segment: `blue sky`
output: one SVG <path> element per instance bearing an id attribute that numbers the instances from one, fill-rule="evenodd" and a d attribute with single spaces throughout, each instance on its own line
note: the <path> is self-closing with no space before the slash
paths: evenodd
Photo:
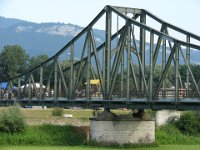
<path id="1" fill-rule="evenodd" d="M 166 21 L 171 23 L 184 29 L 192 32 L 198 35 L 200 35 L 200 0 L 0 0 L 0 16 L 12 18 L 16 18 L 40 23 L 41 22 L 60 22 L 76 24 L 84 27 L 100 12 L 105 5 L 124 6 L 129 7 L 146 9 Z M 103 28 L 100 24 L 97 28 Z"/>

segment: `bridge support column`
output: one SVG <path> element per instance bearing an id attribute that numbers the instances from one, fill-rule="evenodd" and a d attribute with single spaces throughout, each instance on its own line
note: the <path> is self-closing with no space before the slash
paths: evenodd
<path id="1" fill-rule="evenodd" d="M 123 116 L 117 116 L 109 111 L 105 112 L 103 112 L 99 117 L 90 119 L 90 140 L 95 141 L 99 143 L 104 145 L 115 144 L 123 145 L 124 144 L 147 144 L 154 143 L 155 139 L 155 121 L 149 120 L 143 120 L 139 118 L 134 118 L 131 116 L 127 117 Z"/>
<path id="2" fill-rule="evenodd" d="M 170 118 L 175 117 L 180 118 L 180 111 L 174 110 L 160 110 L 156 112 L 156 126 L 160 126 L 166 124 Z"/>

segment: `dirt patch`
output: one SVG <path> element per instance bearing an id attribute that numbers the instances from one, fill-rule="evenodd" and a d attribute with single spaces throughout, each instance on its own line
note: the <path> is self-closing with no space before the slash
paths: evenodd
<path id="1" fill-rule="evenodd" d="M 73 118 L 56 118 L 50 117 L 52 118 L 26 118 L 26 121 L 28 125 L 39 125 L 46 124 L 61 125 L 66 125 L 79 126 L 77 127 L 84 126 L 89 126 L 89 120 L 84 120 Z"/>

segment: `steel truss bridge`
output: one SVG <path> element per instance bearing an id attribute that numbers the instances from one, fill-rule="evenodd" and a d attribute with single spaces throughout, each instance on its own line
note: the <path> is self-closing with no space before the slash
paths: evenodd
<path id="1" fill-rule="evenodd" d="M 52 57 L 29 71 L 2 82 L 8 82 L 8 86 L 6 91 L 1 90 L 1 94 L 0 105 L 4 106 L 18 103 L 21 105 L 62 106 L 77 106 L 91 108 L 101 107 L 114 108 L 147 109 L 166 109 L 189 110 L 200 109 L 200 93 L 198 85 L 198 79 L 195 78 L 190 66 L 190 52 L 193 50 L 200 51 L 200 46 L 196 44 L 200 41 L 200 37 L 164 21 L 147 11 L 142 9 L 119 7 L 109 6 L 105 6 L 101 12 L 76 36 Z M 95 35 L 94 29 L 98 22 L 105 23 L 105 27 L 104 42 L 98 40 Z M 166 79 L 171 66 L 173 67 L 174 75 L 174 88 L 168 88 Z M 187 70 L 185 76 L 186 80 L 185 87 L 180 74 L 180 64 L 186 64 Z M 160 79 L 155 79 L 155 66 L 159 64 L 158 55 L 162 58 L 160 65 L 161 66 Z M 100 84 L 93 85 L 91 81 L 95 79 L 98 80 Z M 194 86 L 193 90 L 189 87 L 190 82 Z M 77 48 L 81 42 L 82 47 Z M 183 38 L 177 38 L 180 34 Z M 62 63 L 68 61 L 68 65 Z"/>

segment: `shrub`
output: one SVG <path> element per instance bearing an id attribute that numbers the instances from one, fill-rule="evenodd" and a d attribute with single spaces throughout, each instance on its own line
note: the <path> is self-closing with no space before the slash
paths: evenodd
<path id="1" fill-rule="evenodd" d="M 182 133 L 189 135 L 200 135 L 200 111 L 196 111 L 192 112 L 187 112 L 181 115 L 180 119 L 176 120 L 172 120 L 171 123 L 175 125 Z"/>
<path id="2" fill-rule="evenodd" d="M 183 144 L 181 145 L 190 144 L 194 144 L 192 145 L 200 144 L 200 136 L 187 135 L 182 133 L 175 125 L 169 124 L 165 124 L 167 125 L 160 126 L 160 127 L 156 129 L 156 142 L 159 144 Z"/>
<path id="3" fill-rule="evenodd" d="M 0 114 L 0 132 L 7 132 L 11 133 L 23 131 L 25 130 L 26 124 L 23 116 L 21 112 L 19 107 L 17 106 L 12 106 L 5 108 Z"/>
<path id="4" fill-rule="evenodd" d="M 52 111 L 52 115 L 55 116 L 61 116 L 65 113 L 64 112 L 63 108 L 54 108 Z"/>

